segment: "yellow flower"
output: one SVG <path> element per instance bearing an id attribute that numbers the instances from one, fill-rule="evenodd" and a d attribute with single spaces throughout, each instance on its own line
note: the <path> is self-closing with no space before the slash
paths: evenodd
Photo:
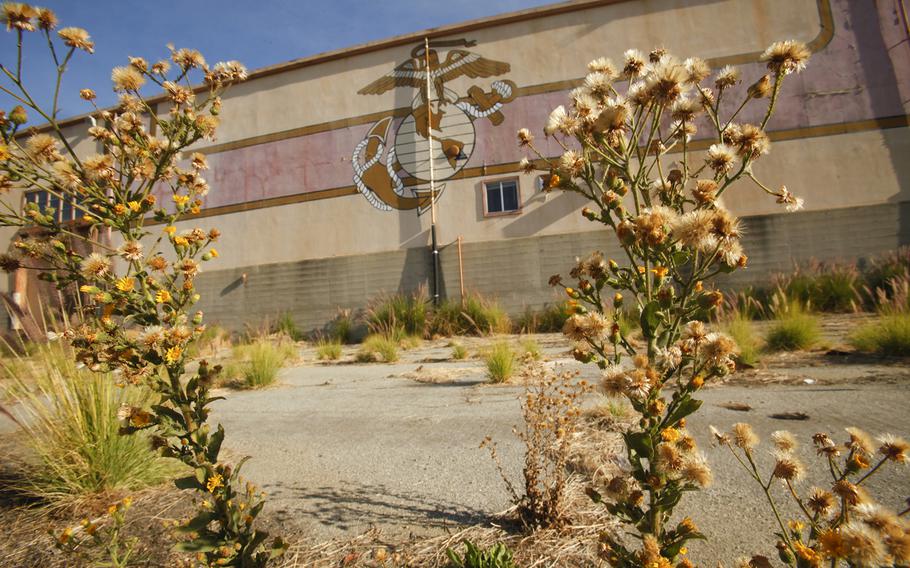
<path id="1" fill-rule="evenodd" d="M 8 159 L 10 156 L 9 149 L 8 151 L 8 146 L 4 144 L 0 144 L 0 161 L 4 161 Z"/>
<path id="2" fill-rule="evenodd" d="M 700 375 L 696 375 L 690 382 L 690 386 L 695 389 L 698 389 L 702 387 L 704 383 L 704 378 Z"/>
<path id="3" fill-rule="evenodd" d="M 684 555 L 686 555 L 688 551 L 687 549 L 688 548 L 684 546 L 680 548 L 679 553 L 679 554 Z"/>
<path id="4" fill-rule="evenodd" d="M 870 463 L 864 456 L 859 453 L 855 453 L 851 459 L 852 464 L 859 469 L 865 469 L 870 467 Z"/>
<path id="5" fill-rule="evenodd" d="M 73 531 L 71 527 L 67 527 L 61 534 L 58 538 L 58 542 L 61 544 L 65 544 L 71 536 Z"/>
<path id="6" fill-rule="evenodd" d="M 157 303 L 166 303 L 170 301 L 171 297 L 170 293 L 166 290 L 160 290 L 155 294 L 155 299 Z"/>
<path id="7" fill-rule="evenodd" d="M 661 279 L 665 277 L 668 272 L 668 268 L 667 268 L 663 266 L 658 266 L 654 268 L 653 267 L 652 271 L 658 279 Z"/>
<path id="8" fill-rule="evenodd" d="M 124 508 L 128 508 L 131 506 L 132 502 L 132 497 L 128 496 L 122 500 L 122 504 Z"/>
<path id="9" fill-rule="evenodd" d="M 91 293 L 95 292 L 96 288 L 93 286 L 87 285 L 83 285 L 80 287 L 80 291 L 84 293 Z"/>
<path id="10" fill-rule="evenodd" d="M 661 431 L 661 439 L 665 442 L 672 442 L 676 441 L 679 437 L 679 431 L 672 427 L 668 427 Z"/>
<path id="11" fill-rule="evenodd" d="M 217 258 L 219 255 L 217 249 L 213 248 L 209 251 L 209 253 L 212 257 Z"/>
<path id="12" fill-rule="evenodd" d="M 163 229 L 165 233 L 169 235 L 173 235 L 176 231 L 176 227 L 172 226 L 168 226 Z"/>
<path id="13" fill-rule="evenodd" d="M 117 512 L 118 507 L 117 504 L 113 504 L 108 507 L 108 515 L 112 515 Z"/>
<path id="14" fill-rule="evenodd" d="M 701 280 L 697 281 L 694 287 L 694 291 L 697 292 L 701 292 L 703 289 L 703 284 Z"/>
<path id="15" fill-rule="evenodd" d="M 179 195 L 174 195 L 173 197 L 173 201 L 179 206 L 185 206 L 189 201 L 189 196 Z"/>
<path id="16" fill-rule="evenodd" d="M 135 280 L 131 277 L 124 277 L 116 280 L 116 288 L 123 292 L 128 292 L 133 290 L 135 285 Z"/>
<path id="17" fill-rule="evenodd" d="M 797 554 L 800 557 L 811 565 L 818 566 L 822 559 L 818 552 L 811 548 L 807 547 L 797 540 L 794 544 Z"/>
<path id="18" fill-rule="evenodd" d="M 165 356 L 165 360 L 169 363 L 174 363 L 178 361 L 182 355 L 182 351 L 181 347 L 177 346 L 173 346 L 167 350 Z"/>
<path id="19" fill-rule="evenodd" d="M 188 241 L 185 237 L 181 236 L 178 236 L 174 238 L 174 244 L 180 246 L 186 246 L 188 245 Z"/>
<path id="20" fill-rule="evenodd" d="M 123 215 L 126 211 L 126 207 L 122 204 L 118 203 L 119 204 L 115 204 L 113 210 L 115 214 L 119 215 Z"/>
<path id="21" fill-rule="evenodd" d="M 638 266 L 637 269 L 640 275 L 645 273 L 645 268 L 642 266 Z"/>
<path id="22" fill-rule="evenodd" d="M 134 201 L 129 201 L 127 204 L 130 210 L 134 212 L 138 212 L 140 209 L 140 205 L 138 201 L 132 200 Z"/>
<path id="23" fill-rule="evenodd" d="M 210 493 L 214 493 L 215 489 L 219 488 L 224 486 L 223 478 L 220 474 L 216 473 L 209 478 L 206 484 L 206 488 Z"/>
<path id="24" fill-rule="evenodd" d="M 199 206 L 195 205 L 194 205 L 189 210 L 191 214 L 195 215 L 199 214 L 201 210 Z"/>

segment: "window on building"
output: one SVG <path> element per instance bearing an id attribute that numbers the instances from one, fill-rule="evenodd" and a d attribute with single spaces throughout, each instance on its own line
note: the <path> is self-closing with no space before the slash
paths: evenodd
<path id="1" fill-rule="evenodd" d="M 80 210 L 73 206 L 73 202 L 69 199 L 63 199 L 61 204 L 61 198 L 44 190 L 34 190 L 25 193 L 25 199 L 26 203 L 35 203 L 42 212 L 50 208 L 54 209 L 56 218 L 60 222 L 73 221 L 80 217 Z"/>
<path id="2" fill-rule="evenodd" d="M 516 212 L 520 210 L 520 199 L 517 179 L 503 180 L 485 183 L 486 214 L 499 214 Z"/>

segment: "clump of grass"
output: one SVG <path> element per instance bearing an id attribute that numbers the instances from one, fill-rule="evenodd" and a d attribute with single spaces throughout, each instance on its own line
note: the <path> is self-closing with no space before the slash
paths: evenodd
<path id="1" fill-rule="evenodd" d="M 484 355 L 484 361 L 487 371 L 487 375 L 490 381 L 494 383 L 502 383 L 507 381 L 513 376 L 515 363 L 515 354 L 508 342 L 500 341 L 493 345 L 491 349 Z"/>
<path id="2" fill-rule="evenodd" d="M 547 304 L 542 309 L 537 311 L 527 308 L 515 323 L 516 331 L 526 333 L 557 333 L 561 331 L 563 326 L 571 313 L 567 304 L 563 302 L 555 304 Z"/>
<path id="3" fill-rule="evenodd" d="M 327 330 L 329 337 L 343 344 L 349 344 L 356 343 L 358 338 L 358 326 L 357 321 L 351 309 L 338 309 L 335 317 L 327 326 Z"/>
<path id="4" fill-rule="evenodd" d="M 722 323 L 723 330 L 734 339 L 739 347 L 739 352 L 736 356 L 736 360 L 738 364 L 749 366 L 753 366 L 758 362 L 759 354 L 759 341 L 755 335 L 755 331 L 751 320 L 746 314 L 740 313 L 736 313 L 732 318 Z"/>
<path id="5" fill-rule="evenodd" d="M 462 360 L 466 358 L 468 353 L 466 348 L 461 344 L 456 342 L 452 344 L 452 358 L 456 360 Z"/>
<path id="6" fill-rule="evenodd" d="M 462 302 L 447 300 L 441 303 L 434 312 L 429 327 L 431 334 L 447 336 L 458 335 L 490 335 L 500 333 L 507 333 L 511 331 L 511 321 L 506 313 L 497 302 L 485 298 L 478 294 L 470 294 Z"/>
<path id="7" fill-rule="evenodd" d="M 910 246 L 905 246 L 895 251 L 879 256 L 871 261 L 864 271 L 864 278 L 868 289 L 874 291 L 881 288 L 889 296 L 892 292 L 891 286 L 895 279 L 910 277 Z"/>
<path id="8" fill-rule="evenodd" d="M 40 498 L 55 502 L 68 502 L 90 494 L 114 490 L 130 490 L 162 482 L 176 472 L 175 462 L 161 458 L 151 450 L 149 438 L 144 432 L 121 436 L 118 414 L 121 405 L 147 409 L 158 400 L 148 389 L 132 386 L 118 387 L 113 376 L 76 368 L 74 359 L 68 350 L 58 344 L 50 344 L 38 348 L 31 363 L 33 370 L 27 383 L 14 376 L 17 387 L 12 392 L 27 444 L 34 453 L 36 462 L 27 466 L 22 489 Z"/>
<path id="9" fill-rule="evenodd" d="M 778 287 L 791 299 L 796 300 L 817 310 L 825 312 L 844 312 L 855 311 L 860 299 L 859 294 L 861 275 L 855 266 L 846 264 L 833 264 L 813 263 L 805 267 L 799 267 L 791 274 L 777 277 Z"/>
<path id="10" fill-rule="evenodd" d="M 320 360 L 335 360 L 339 359 L 342 353 L 342 347 L 341 342 L 335 339 L 330 339 L 322 338 L 317 341 L 317 358 Z"/>
<path id="11" fill-rule="evenodd" d="M 875 321 L 861 327 L 851 335 L 850 342 L 855 348 L 861 351 L 870 352 L 891 356 L 910 356 L 910 313 L 894 313 L 881 316 Z"/>
<path id="12" fill-rule="evenodd" d="M 612 396 L 602 395 L 594 405 L 585 410 L 585 415 L 596 422 L 601 422 L 609 424 L 625 422 L 630 420 L 633 415 L 634 410 L 626 400 L 617 396 Z"/>
<path id="13" fill-rule="evenodd" d="M 260 338 L 250 344 L 235 348 L 234 354 L 235 358 L 241 360 L 240 373 L 243 387 L 250 388 L 261 388 L 274 383 L 280 370 L 286 361 L 296 356 L 296 350 L 293 345 L 282 343 L 276 343 L 265 338 Z"/>
<path id="14" fill-rule="evenodd" d="M 396 362 L 399 358 L 398 349 L 399 347 L 398 342 L 383 335 L 379 334 L 374 334 L 367 337 L 358 351 L 355 358 L 358 362 Z"/>
<path id="15" fill-rule="evenodd" d="M 779 310 L 777 317 L 768 332 L 765 341 L 767 349 L 774 351 L 792 351 L 809 349 L 819 342 L 820 334 L 818 319 L 813 315 L 805 311 L 798 302 L 791 302 L 785 310 Z"/>
<path id="16" fill-rule="evenodd" d="M 220 326 L 216 325 L 209 325 L 197 340 L 188 344 L 187 349 L 187 357 L 194 358 L 201 356 L 214 356 L 219 348 L 230 344 L 230 333 Z"/>
<path id="17" fill-rule="evenodd" d="M 422 342 L 422 337 L 415 335 L 403 335 L 398 341 L 401 348 L 406 350 L 418 348 Z"/>
<path id="18" fill-rule="evenodd" d="M 381 296 L 370 303 L 366 314 L 367 324 L 371 332 L 387 335 L 414 336 L 423 337 L 427 329 L 429 306 L 429 299 L 425 288 L 422 287 L 410 294 L 397 294 Z"/>
<path id="19" fill-rule="evenodd" d="M 521 340 L 520 345 L 523 355 L 533 360 L 539 360 L 542 356 L 542 354 L 540 346 L 536 340 L 532 338 L 526 338 Z"/>
<path id="20" fill-rule="evenodd" d="M 282 312 L 276 321 L 272 329 L 274 333 L 284 334 L 293 341 L 300 341 L 304 339 L 304 334 L 299 330 L 290 313 L 286 312 Z"/>

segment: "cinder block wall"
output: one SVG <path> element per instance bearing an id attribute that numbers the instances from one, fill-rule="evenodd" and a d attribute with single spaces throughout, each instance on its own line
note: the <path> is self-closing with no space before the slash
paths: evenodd
<path id="1" fill-rule="evenodd" d="M 318 259 L 289 263 L 263 265 L 206 273 L 199 276 L 199 289 L 203 299 L 199 306 L 206 311 L 207 320 L 238 330 L 246 324 L 254 325 L 287 312 L 302 329 L 320 328 L 335 315 L 338 308 L 362 308 L 372 298 L 383 292 L 408 292 L 429 284 L 431 277 L 431 253 L 425 247 L 383 253 Z M 910 243 L 910 202 L 863 207 L 744 218 L 744 244 L 750 257 L 749 268 L 725 278 L 721 285 L 731 288 L 767 283 L 772 273 L 789 270 L 797 263 L 815 260 L 863 260 Z M 576 259 L 599 249 L 608 257 L 620 258 L 621 252 L 611 231 L 599 231 L 462 244 L 462 259 L 465 289 L 496 298 L 514 316 L 528 307 L 537 308 L 562 297 L 546 284 L 549 276 L 556 273 L 566 274 Z M 461 296 L 457 245 L 451 242 L 440 249 L 442 296 L 453 298 Z"/>

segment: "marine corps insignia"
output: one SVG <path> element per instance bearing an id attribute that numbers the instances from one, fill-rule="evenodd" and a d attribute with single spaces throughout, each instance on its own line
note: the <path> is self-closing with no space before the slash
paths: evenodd
<path id="1" fill-rule="evenodd" d="M 488 120 L 494 125 L 500 125 L 504 118 L 501 108 L 515 98 L 516 84 L 508 80 L 494 80 L 487 91 L 479 85 L 472 85 L 463 96 L 446 87 L 445 83 L 462 76 L 483 79 L 502 75 L 511 71 L 508 63 L 492 60 L 466 49 L 450 49 L 443 60 L 435 47 L 473 47 L 477 42 L 459 41 L 429 42 L 429 50 L 422 44 L 412 49 L 410 59 L 400 64 L 391 72 L 358 91 L 362 95 L 380 94 L 395 88 L 417 89 L 408 114 L 396 124 L 392 116 L 385 117 L 374 124 L 353 152 L 354 182 L 360 193 L 376 208 L 384 211 L 416 209 L 419 215 L 431 206 L 430 162 L 432 154 L 433 177 L 436 181 L 448 179 L 460 172 L 471 158 L 475 143 L 475 121 Z M 436 201 L 441 196 L 445 184 L 436 184 Z M 395 133 L 392 140 L 389 135 L 394 126 Z"/>

